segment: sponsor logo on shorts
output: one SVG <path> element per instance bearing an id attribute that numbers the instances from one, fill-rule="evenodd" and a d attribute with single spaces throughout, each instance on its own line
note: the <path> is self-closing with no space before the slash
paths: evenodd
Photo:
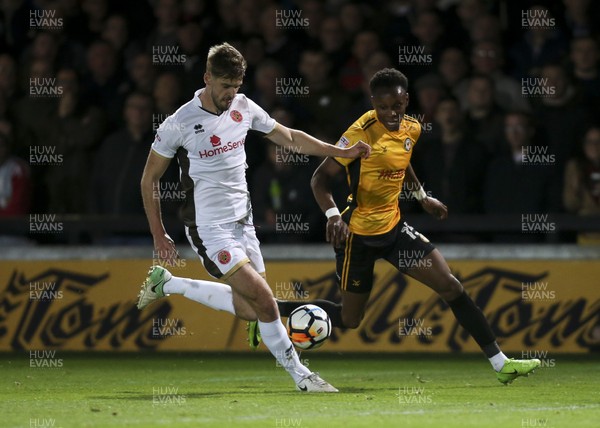
<path id="1" fill-rule="evenodd" d="M 230 113 L 230 118 L 231 116 L 232 120 L 238 123 L 242 121 L 243 117 L 241 113 L 240 112 L 236 110 L 232 110 Z"/>
<path id="2" fill-rule="evenodd" d="M 220 263 L 224 265 L 228 264 L 231 260 L 231 255 L 228 251 L 224 250 L 218 253 L 217 258 L 219 262 Z"/>

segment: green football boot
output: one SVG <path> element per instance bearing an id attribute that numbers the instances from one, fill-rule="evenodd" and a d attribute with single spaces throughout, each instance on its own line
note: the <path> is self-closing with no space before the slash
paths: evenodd
<path id="1" fill-rule="evenodd" d="M 523 360 L 511 359 L 507 359 L 504 365 L 500 371 L 496 373 L 498 380 L 505 385 L 510 383 L 520 376 L 527 376 L 542 364 L 539 359 L 529 359 Z"/>
<path id="2" fill-rule="evenodd" d="M 164 284 L 172 278 L 172 274 L 167 270 L 160 266 L 156 265 L 151 267 L 138 295 L 137 309 L 142 309 L 156 300 L 165 296 L 163 289 Z"/>
<path id="3" fill-rule="evenodd" d="M 257 321 L 248 321 L 246 329 L 248 333 L 248 340 L 250 348 L 254 351 L 257 349 L 262 340 L 261 337 L 259 327 Z"/>

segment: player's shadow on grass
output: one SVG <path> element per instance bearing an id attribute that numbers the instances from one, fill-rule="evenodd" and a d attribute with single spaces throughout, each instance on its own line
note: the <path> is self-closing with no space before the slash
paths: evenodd
<path id="1" fill-rule="evenodd" d="M 285 395 L 296 396 L 302 393 L 293 389 L 277 390 L 263 390 L 248 388 L 247 390 L 233 389 L 229 391 L 183 392 L 178 393 L 177 395 L 190 399 L 212 398 L 236 395 L 255 395 L 255 394 L 280 396 Z M 108 400 L 121 399 L 153 402 L 157 397 L 153 394 L 143 394 L 133 391 L 122 391 L 111 395 L 103 396 L 89 396 L 88 399 Z M 340 394 L 350 394 L 389 391 L 397 391 L 399 388 L 392 388 L 344 387 L 340 389 Z M 310 393 L 307 395 L 316 395 Z"/>

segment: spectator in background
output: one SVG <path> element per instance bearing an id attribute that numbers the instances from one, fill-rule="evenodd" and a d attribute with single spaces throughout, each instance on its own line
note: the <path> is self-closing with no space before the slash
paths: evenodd
<path id="1" fill-rule="evenodd" d="M 161 47 L 175 47 L 177 44 L 177 34 L 178 24 L 181 12 L 180 2 L 177 0 L 158 0 L 154 9 L 156 24 L 152 32 L 147 39 L 147 47 L 150 52 Z M 233 14 L 234 9 L 228 11 Z"/>
<path id="2" fill-rule="evenodd" d="M 0 132 L 0 217 L 8 217 L 29 214 L 32 182 L 31 184 L 30 170 L 28 164 L 22 159 L 11 155 L 11 144 L 9 136 L 3 132 Z"/>
<path id="3" fill-rule="evenodd" d="M 469 32 L 471 43 L 474 44 L 484 41 L 491 41 L 498 44 L 502 42 L 502 31 L 499 18 L 493 15 L 485 14 L 476 19 L 471 26 Z"/>
<path id="4" fill-rule="evenodd" d="M 14 106 L 13 114 L 15 122 L 15 144 L 14 150 L 17 155 L 23 157 L 29 157 L 29 147 L 33 145 L 40 146 L 45 144 L 47 136 L 51 131 L 54 124 L 52 118 L 56 110 L 57 102 L 58 87 L 55 83 L 51 64 L 47 61 L 37 60 L 32 62 L 28 71 L 25 75 L 26 86 L 24 88 L 24 95 L 18 99 Z"/>
<path id="5" fill-rule="evenodd" d="M 562 171 L 567 160 L 574 155 L 578 141 L 582 140 L 583 131 L 588 123 L 589 113 L 581 103 L 579 99 L 575 88 L 564 69 L 559 65 L 550 64 L 543 67 L 541 73 L 542 84 L 545 95 L 535 98 L 534 111 L 537 122 L 541 124 L 545 132 L 544 137 L 548 144 L 550 153 L 556 155 L 556 166 L 558 170 Z"/>
<path id="6" fill-rule="evenodd" d="M 435 112 L 435 130 L 433 134 L 415 155 L 416 172 L 423 182 L 425 188 L 444 201 L 450 212 L 461 214 L 482 212 L 483 184 L 485 174 L 487 153 L 476 141 L 471 138 L 470 130 L 466 125 L 457 100 L 453 98 L 445 98 L 438 103 Z"/>
<path id="7" fill-rule="evenodd" d="M 182 92 L 180 82 L 176 75 L 171 73 L 165 73 L 160 75 L 156 81 L 153 94 L 154 96 L 155 111 L 163 116 L 170 115 L 176 111 L 181 104 L 182 98 Z"/>
<path id="8" fill-rule="evenodd" d="M 136 43 L 129 42 L 129 30 L 127 21 L 125 17 L 121 15 L 111 15 L 105 20 L 103 30 L 101 35 L 102 39 L 110 43 L 118 56 L 124 63 L 128 63 L 134 54 L 143 50 L 143 48 Z"/>
<path id="9" fill-rule="evenodd" d="M 469 81 L 465 106 L 467 127 L 470 133 L 488 153 L 495 155 L 499 154 L 503 149 L 500 139 L 503 129 L 503 111 L 496 105 L 494 94 L 494 82 L 488 75 L 475 75 Z"/>
<path id="10" fill-rule="evenodd" d="M 153 102 L 151 96 L 141 93 L 132 93 L 126 99 L 123 113 L 125 125 L 114 133 L 110 134 L 102 144 L 94 157 L 93 166 L 92 187 L 89 195 L 91 199 L 91 212 L 99 214 L 144 214 L 139 183 L 146 161 L 149 148 L 153 140 L 152 120 Z"/>
<path id="11" fill-rule="evenodd" d="M 258 32 L 255 24 L 259 21 L 260 13 L 262 8 L 258 1 L 254 0 L 238 0 L 237 7 L 232 13 L 236 13 L 239 16 L 238 21 L 238 30 L 240 34 L 240 40 L 256 35 Z"/>
<path id="12" fill-rule="evenodd" d="M 17 55 L 25 49 L 29 40 L 29 34 L 30 28 L 22 23 L 28 22 L 31 8 L 30 4 L 24 0 L 13 0 L 9 1 L 3 1 L 0 10 L 0 19 L 3 24 L 2 31 L 4 37 L 0 37 L 0 51 L 5 52 L 9 52 L 13 55 Z"/>
<path id="13" fill-rule="evenodd" d="M 528 152 L 527 148 L 536 146 L 536 133 L 532 118 L 529 114 L 520 112 L 511 112 L 506 114 L 504 122 L 504 133 L 510 152 L 495 157 L 487 171 L 484 192 L 484 206 L 486 214 L 543 214 L 559 212 L 560 206 L 560 190 L 561 186 L 555 166 L 544 164 L 543 160 L 529 157 L 525 158 Z M 519 234 L 510 236 L 496 236 L 495 240 L 504 242 L 535 241 L 540 239 L 532 235 Z"/>
<path id="14" fill-rule="evenodd" d="M 198 23 L 194 22 L 188 22 L 178 28 L 178 42 L 181 49 L 181 54 L 185 55 L 185 60 L 182 65 L 182 88 L 184 93 L 189 94 L 193 94 L 197 88 L 200 76 L 203 76 L 205 71 L 205 59 L 207 54 L 208 48 L 204 35 L 204 31 Z"/>
<path id="15" fill-rule="evenodd" d="M 237 9 L 237 0 L 218 0 L 217 6 L 218 22 L 215 26 L 216 33 L 213 37 L 217 40 L 237 40 L 240 38 L 239 33 L 239 22 L 240 16 L 236 13 L 231 13 Z"/>
<path id="16" fill-rule="evenodd" d="M 297 69 L 298 63 L 298 56 L 302 49 L 299 43 L 289 37 L 288 33 L 284 27 L 277 25 L 277 12 L 281 10 L 273 4 L 266 7 L 261 14 L 259 22 L 260 33 L 264 41 L 265 51 L 266 57 L 274 60 L 280 63 L 284 68 L 287 75 L 294 75 Z"/>
<path id="17" fill-rule="evenodd" d="M 332 65 L 327 55 L 322 51 L 307 50 L 302 53 L 299 70 L 303 78 L 302 82 L 308 89 L 308 96 L 300 97 L 295 99 L 303 113 L 302 120 L 302 129 L 326 141 L 333 142 L 337 140 L 350 121 L 347 117 L 347 108 L 350 103 L 350 97 L 345 94 L 330 77 Z"/>
<path id="18" fill-rule="evenodd" d="M 459 0 L 453 11 L 456 17 L 456 23 L 453 29 L 447 36 L 451 38 L 453 45 L 458 46 L 467 46 L 470 42 L 470 36 L 477 21 L 487 13 L 485 0 Z"/>
<path id="19" fill-rule="evenodd" d="M 393 51 L 398 53 L 399 66 L 409 79 L 414 81 L 425 74 L 435 71 L 435 65 L 445 45 L 445 41 L 442 37 L 444 30 L 439 14 L 435 11 L 425 11 L 417 15 L 412 27 L 412 35 L 406 42 L 394 47 Z"/>
<path id="20" fill-rule="evenodd" d="M 583 157 L 570 159 L 566 166 L 563 195 L 563 202 L 565 207 L 568 212 L 583 216 L 596 215 L 600 215 L 600 127 L 596 126 L 590 128 L 585 132 L 583 142 Z M 596 233 L 583 233 L 578 236 L 578 243 L 600 243 L 600 234 Z"/>
<path id="21" fill-rule="evenodd" d="M 309 25 L 301 27 L 304 34 L 304 40 L 307 42 L 306 45 L 316 44 L 318 41 L 322 22 L 327 15 L 325 11 L 325 2 L 318 0 L 302 0 L 301 5 L 301 14 L 302 18 L 307 18 Z"/>
<path id="22" fill-rule="evenodd" d="M 86 33 L 80 35 L 83 39 L 82 42 L 87 45 L 100 37 L 104 28 L 104 22 L 108 14 L 108 0 L 82 0 L 81 8 L 85 16 L 86 25 L 85 29 Z"/>
<path id="23" fill-rule="evenodd" d="M 543 65 L 552 62 L 556 62 L 563 58 L 567 50 L 567 46 L 561 33 L 556 27 L 548 27 L 540 25 L 534 25 L 529 28 L 515 45 L 513 45 L 509 52 L 509 57 L 512 63 L 512 75 L 518 79 L 539 75 L 540 69 Z M 540 6 L 534 6 L 527 11 L 533 16 L 548 16 L 548 19 L 552 19 L 548 9 Z"/>
<path id="24" fill-rule="evenodd" d="M 17 97 L 19 88 L 17 82 L 17 69 L 15 60 L 8 54 L 0 54 L 0 90 L 4 95 L 9 104 L 15 101 Z"/>
<path id="25" fill-rule="evenodd" d="M 373 109 L 369 85 L 369 81 L 374 74 L 381 69 L 393 67 L 391 58 L 384 51 L 375 51 L 368 58 L 362 68 L 362 72 L 363 78 L 360 87 L 360 92 L 354 97 L 355 99 L 346 116 L 351 122 L 352 118 L 359 117 L 365 112 Z"/>
<path id="26" fill-rule="evenodd" d="M 243 87 L 244 92 L 251 92 L 255 89 L 252 85 L 255 78 L 255 74 L 258 66 L 265 58 L 265 53 L 263 41 L 259 36 L 254 36 L 245 41 L 241 51 L 247 62 L 247 68 L 243 85 L 248 84 L 248 87 Z M 197 78 L 196 80 L 196 86 L 197 84 Z"/>
<path id="27" fill-rule="evenodd" d="M 593 37 L 582 37 L 571 40 L 570 59 L 572 63 L 572 75 L 585 105 L 591 112 L 590 116 L 596 118 L 600 117 L 600 70 L 599 63 L 600 55 L 598 43 Z"/>
<path id="28" fill-rule="evenodd" d="M 372 11 L 367 3 L 344 2 L 340 7 L 339 16 L 342 25 L 346 40 L 352 40 L 359 32 L 365 28 L 367 21 L 372 17 Z"/>
<path id="29" fill-rule="evenodd" d="M 464 52 L 458 48 L 454 47 L 449 47 L 442 52 L 438 63 L 437 71 L 448 93 L 452 93 L 455 97 L 459 98 L 459 94 L 466 93 L 468 85 L 468 78 L 469 66 Z"/>
<path id="30" fill-rule="evenodd" d="M 253 174 L 252 185 L 252 203 L 254 219 L 257 224 L 264 226 L 270 233 L 259 228 L 261 242 L 299 242 L 313 240 L 321 240 L 324 223 L 322 214 L 312 195 L 311 189 L 309 185 L 314 167 L 308 156 L 302 155 L 270 143 L 267 148 L 267 154 L 262 163 Z M 301 215 L 300 220 L 295 220 L 301 224 L 308 224 L 308 230 L 285 232 L 276 228 L 286 221 L 276 218 L 283 215 L 288 217 L 292 215 Z M 293 126 L 293 118 L 290 112 L 283 109 L 277 109 L 272 112 L 272 117 L 285 126 Z"/>
<path id="31" fill-rule="evenodd" d="M 87 54 L 87 59 L 88 75 L 84 82 L 83 88 L 87 102 L 95 105 L 105 111 L 110 125 L 114 125 L 120 122 L 120 113 L 124 94 L 126 87 L 120 74 L 118 68 L 118 59 L 115 51 L 111 44 L 105 41 L 99 40 L 90 45 Z"/>
<path id="32" fill-rule="evenodd" d="M 43 143 L 56 148 L 56 152 L 62 155 L 62 162 L 58 165 L 51 165 L 46 168 L 44 180 L 48 197 L 48 210 L 53 213 L 73 213 L 82 214 L 87 212 L 87 196 L 89 191 L 92 151 L 98 144 L 104 134 L 104 114 L 97 108 L 82 102 L 79 83 L 79 79 L 75 70 L 66 68 L 60 70 L 57 74 L 57 83 L 62 89 L 62 93 L 58 100 L 58 105 L 51 118 L 52 123 Z"/>
<path id="33" fill-rule="evenodd" d="M 431 125 L 433 122 L 439 102 L 447 95 L 446 93 L 440 77 L 436 74 L 430 73 L 418 79 L 415 83 L 415 90 L 418 109 L 417 117 L 420 122 L 422 122 L 422 138 L 427 139 L 428 135 L 431 131 Z"/>
<path id="34" fill-rule="evenodd" d="M 522 96 L 521 85 L 515 80 L 505 74 L 502 70 L 504 63 L 504 55 L 502 47 L 498 44 L 491 41 L 483 41 L 474 45 L 471 54 L 471 62 L 474 73 L 486 75 L 490 77 L 494 83 L 495 97 L 499 106 L 506 110 L 515 109 L 525 111 L 529 111 L 530 107 L 527 98 Z"/>
<path id="35" fill-rule="evenodd" d="M 156 67 L 154 67 L 151 54 L 141 52 L 134 55 L 128 65 L 128 75 L 129 83 L 128 85 L 131 92 L 138 92 L 146 94 L 152 94 L 157 73 Z"/>
<path id="36" fill-rule="evenodd" d="M 274 109 L 281 104 L 285 103 L 291 99 L 291 95 L 287 97 L 278 94 L 277 92 L 282 90 L 282 84 L 276 83 L 285 77 L 285 71 L 281 65 L 276 61 L 270 59 L 266 59 L 258 64 L 254 77 L 254 90 L 251 94 L 251 98 L 264 109 L 268 111 Z"/>
<path id="37" fill-rule="evenodd" d="M 341 86 L 344 90 L 356 93 L 359 91 L 364 80 L 362 69 L 368 59 L 372 53 L 380 49 L 380 42 L 377 33 L 373 31 L 366 30 L 357 33 L 352 42 L 351 55 L 340 69 L 333 67 L 339 75 L 339 79 Z"/>
<path id="38" fill-rule="evenodd" d="M 594 14 L 592 8 L 594 2 L 590 0 L 562 0 L 565 7 L 564 17 L 564 21 L 572 37 L 577 37 L 588 36 L 592 34 L 592 23 L 597 23 L 598 14 Z"/>
<path id="39" fill-rule="evenodd" d="M 319 31 L 319 42 L 321 50 L 325 52 L 329 59 L 334 70 L 338 70 L 347 61 L 349 54 L 347 47 L 347 41 L 341 20 L 336 16 L 327 16 L 321 23 Z"/>
<path id="40" fill-rule="evenodd" d="M 182 21 L 186 23 L 193 22 L 200 22 L 208 15 L 207 6 L 208 2 L 205 0 L 183 0 L 181 13 Z"/>
<path id="41" fill-rule="evenodd" d="M 21 57 L 22 65 L 25 69 L 28 69 L 31 63 L 39 60 L 40 61 L 48 62 L 53 70 L 54 70 L 57 65 L 57 59 L 59 47 L 56 35 L 47 31 L 41 31 L 36 33 L 34 38 L 31 44 Z"/>

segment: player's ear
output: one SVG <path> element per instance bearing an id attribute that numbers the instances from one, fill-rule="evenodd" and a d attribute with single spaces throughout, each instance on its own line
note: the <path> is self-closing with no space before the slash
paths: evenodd
<path id="1" fill-rule="evenodd" d="M 409 94 L 410 93 L 406 92 L 406 106 L 410 105 L 409 104 Z"/>
<path id="2" fill-rule="evenodd" d="M 204 83 L 207 85 L 209 85 L 211 81 L 211 77 L 212 77 L 209 72 L 205 72 L 203 76 Z"/>

